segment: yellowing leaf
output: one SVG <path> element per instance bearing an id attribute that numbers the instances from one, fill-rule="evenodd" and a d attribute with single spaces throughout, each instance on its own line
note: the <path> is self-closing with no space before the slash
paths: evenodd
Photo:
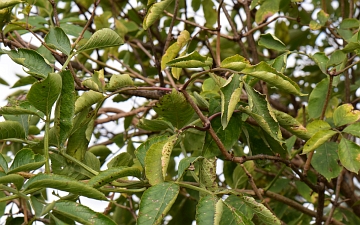
<path id="1" fill-rule="evenodd" d="M 157 19 L 159 19 L 162 13 L 169 5 L 173 0 L 163 0 L 163 1 L 153 4 L 149 9 L 144 19 L 143 26 L 143 27 L 146 31 Z"/>
<path id="2" fill-rule="evenodd" d="M 360 111 L 358 110 L 354 110 L 354 107 L 350 104 L 344 104 L 340 106 L 334 111 L 333 117 L 335 125 L 339 127 L 340 126 L 353 123 L 360 119 Z"/>
<path id="3" fill-rule="evenodd" d="M 187 31 L 185 30 L 181 32 L 176 42 L 170 46 L 162 57 L 161 62 L 161 70 L 164 70 L 166 66 L 167 63 L 175 58 L 183 47 L 187 44 L 190 39 L 190 33 Z M 179 78 L 177 77 L 176 77 L 177 79 Z"/>

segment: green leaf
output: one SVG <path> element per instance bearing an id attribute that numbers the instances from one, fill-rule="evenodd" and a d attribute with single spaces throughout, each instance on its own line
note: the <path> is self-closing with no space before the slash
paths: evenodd
<path id="1" fill-rule="evenodd" d="M 245 205 L 241 200 L 236 197 L 232 195 L 228 197 L 224 203 L 223 212 L 221 220 L 220 225 L 253 225 L 255 224 L 251 221 L 251 217 L 249 218 L 241 211 L 238 209 Z M 230 202 L 235 204 L 236 205 L 229 204 L 229 203 L 228 199 L 231 197 L 236 198 L 236 202 L 232 201 Z"/>
<path id="2" fill-rule="evenodd" d="M 346 127 L 342 132 L 348 133 L 354 136 L 359 137 L 360 137 L 360 122 L 358 122 L 353 124 L 352 124 Z"/>
<path id="3" fill-rule="evenodd" d="M 310 118 L 314 118 L 315 119 L 320 117 L 325 103 L 324 99 L 326 98 L 327 90 L 328 92 L 329 78 L 327 77 L 325 78 L 319 82 L 310 94 L 308 104 L 308 111 Z"/>
<path id="4" fill-rule="evenodd" d="M 161 60 L 161 70 L 164 70 L 166 66 L 167 63 L 175 58 L 183 47 L 187 44 L 190 39 L 190 34 L 188 31 L 184 30 L 183 29 L 177 39 L 177 42 L 173 43 L 166 51 Z M 177 79 L 179 79 L 179 77 L 174 77 Z"/>
<path id="5" fill-rule="evenodd" d="M 124 43 L 124 42 L 120 36 L 114 31 L 108 28 L 104 28 L 95 32 L 87 42 L 82 46 L 78 49 L 77 53 L 78 53 L 89 50 L 96 49 L 111 47 L 118 46 Z"/>
<path id="6" fill-rule="evenodd" d="M 331 127 L 330 124 L 322 120 L 313 120 L 312 122 L 308 123 L 306 128 L 311 136 L 315 135 L 318 131 L 324 130 L 328 130 L 332 128 Z"/>
<path id="7" fill-rule="evenodd" d="M 137 224 L 142 225 L 154 225 L 161 224 L 162 220 L 167 214 L 171 207 L 174 203 L 181 188 L 175 183 L 164 182 L 151 187 L 144 192 L 141 198 L 140 204 L 139 213 Z"/>
<path id="8" fill-rule="evenodd" d="M 111 161 L 107 163 L 107 167 L 109 168 L 123 166 L 131 166 L 133 163 L 133 157 L 130 153 L 126 152 L 123 152 L 111 159 Z"/>
<path id="9" fill-rule="evenodd" d="M 253 211 L 258 217 L 261 222 L 268 225 L 280 225 L 281 223 L 281 222 L 276 216 L 271 213 L 271 211 L 262 204 L 257 202 L 256 201 L 254 198 L 246 196 L 243 196 L 241 197 L 246 205 L 253 210 Z"/>
<path id="10" fill-rule="evenodd" d="M 168 62 L 167 65 L 171 67 L 186 68 L 193 68 L 206 67 L 211 66 L 213 62 L 211 58 L 209 57 L 203 56 L 201 55 L 196 51 L 193 52 L 187 55 L 179 57 Z"/>
<path id="11" fill-rule="evenodd" d="M 0 154 L 0 166 L 7 175 L 8 172 L 8 163 L 3 155 L 4 154 Z"/>
<path id="12" fill-rule="evenodd" d="M 134 152 L 137 158 L 140 162 L 143 167 L 145 166 L 145 159 L 146 153 L 150 148 L 153 144 L 160 142 L 166 141 L 168 138 L 168 136 L 166 135 L 160 135 L 162 136 L 157 136 L 150 138 L 149 138 L 136 149 L 135 152 Z"/>
<path id="13" fill-rule="evenodd" d="M 248 65 L 250 65 L 250 62 L 245 58 L 244 57 L 237 54 L 226 58 L 221 62 L 220 66 L 223 68 L 225 68 L 237 71 L 241 71 Z"/>
<path id="14" fill-rule="evenodd" d="M 346 169 L 355 173 L 358 173 L 360 169 L 360 146 L 353 142 L 348 140 L 347 139 L 343 137 L 340 142 L 338 151 L 339 157 L 341 163 Z"/>
<path id="15" fill-rule="evenodd" d="M 102 69 L 98 71 L 95 71 L 91 78 L 87 79 L 82 82 L 82 84 L 88 87 L 92 90 L 99 92 L 104 92 L 105 90 L 104 72 L 104 70 Z"/>
<path id="16" fill-rule="evenodd" d="M 173 0 L 165 0 L 161 1 L 152 5 L 149 9 L 143 21 L 143 29 L 146 30 L 154 23 L 158 20 L 163 12 L 169 5 Z"/>
<path id="17" fill-rule="evenodd" d="M 70 71 L 62 71 L 61 74 L 62 82 L 62 86 L 61 93 L 56 105 L 55 113 L 54 126 L 56 130 L 56 136 L 58 140 L 58 146 L 63 146 L 73 126 L 72 121 L 74 114 L 76 97 L 74 91 L 75 90 L 74 81 Z"/>
<path id="18" fill-rule="evenodd" d="M 11 121 L 7 121 L 3 122 L 0 122 L 0 140 L 6 139 L 9 138 L 25 138 L 25 132 L 23 128 L 19 122 Z"/>
<path id="19" fill-rule="evenodd" d="M 0 1 L 0 9 L 2 9 L 10 7 L 20 3 L 25 2 L 22 0 L 4 0 Z"/>
<path id="20" fill-rule="evenodd" d="M 197 205 L 196 210 L 196 224 L 199 225 L 219 224 L 222 215 L 223 209 L 223 201 L 214 195 L 207 195 L 203 197 L 202 197 Z"/>
<path id="21" fill-rule="evenodd" d="M 334 135 L 338 132 L 331 130 L 321 130 L 317 132 L 305 143 L 303 150 L 303 153 L 307 153 L 314 150 L 323 144 Z"/>
<path id="22" fill-rule="evenodd" d="M 62 79 L 60 75 L 56 73 L 49 73 L 49 75 L 43 80 L 37 82 L 33 84 L 28 93 L 27 96 L 28 101 L 36 108 L 42 112 L 46 115 L 48 115 L 51 111 L 52 107 L 56 100 L 57 100 L 62 88 Z"/>
<path id="23" fill-rule="evenodd" d="M 327 65 L 327 68 L 332 66 L 336 66 L 345 62 L 346 62 L 347 58 L 346 54 L 341 50 L 337 50 L 333 52 L 330 57 L 329 62 L 328 60 L 326 67 Z"/>
<path id="24" fill-rule="evenodd" d="M 360 24 L 360 21 L 356 19 L 352 18 L 346 18 L 342 20 L 340 24 L 340 29 L 344 29 L 359 28 Z"/>
<path id="25" fill-rule="evenodd" d="M 169 94 L 164 95 L 159 101 L 154 108 L 154 109 L 158 114 L 160 117 L 172 123 L 176 128 L 180 128 L 187 124 L 188 122 L 192 117 L 194 113 L 194 111 L 183 95 L 183 94 L 173 89 L 173 91 Z"/>
<path id="26" fill-rule="evenodd" d="M 286 47 L 284 43 L 275 36 L 270 33 L 265 33 L 267 34 L 261 34 L 260 37 L 258 44 L 268 49 L 271 49 L 279 51 L 286 51 Z"/>
<path id="27" fill-rule="evenodd" d="M 53 211 L 65 217 L 76 221 L 81 224 L 88 225 L 92 225 L 96 224 L 103 225 L 116 225 L 116 223 L 108 217 L 101 213 L 97 212 L 94 211 L 87 207 L 75 202 L 69 201 L 59 201 L 55 203 L 53 210 Z"/>
<path id="28" fill-rule="evenodd" d="M 353 123 L 360 119 L 360 111 L 358 110 L 354 110 L 354 109 L 353 105 L 349 104 L 343 104 L 335 109 L 333 116 L 333 121 L 334 119 L 335 126 L 339 127 L 340 126 Z"/>
<path id="29" fill-rule="evenodd" d="M 101 172 L 97 175 L 91 178 L 87 184 L 88 185 L 97 188 L 101 187 L 119 178 L 130 176 L 140 178 L 141 176 L 141 171 L 137 168 L 121 166 L 122 167 L 113 167 Z"/>
<path id="30" fill-rule="evenodd" d="M 182 177 L 188 168 L 196 162 L 201 159 L 203 159 L 202 155 L 197 157 L 190 157 L 184 158 L 179 162 L 178 171 L 178 177 Z"/>
<path id="31" fill-rule="evenodd" d="M 337 177 L 340 173 L 342 168 L 338 163 L 339 158 L 337 152 L 338 148 L 338 144 L 334 142 L 326 142 L 320 146 L 316 149 L 311 162 L 312 166 L 322 175 L 329 181 L 333 178 Z"/>
<path id="32" fill-rule="evenodd" d="M 281 142 L 282 137 L 279 124 L 278 123 L 270 105 L 267 100 L 265 95 L 263 95 L 258 92 L 251 87 L 249 85 L 245 84 L 245 89 L 248 95 L 249 99 L 249 108 L 246 107 L 245 112 L 249 115 L 254 118 L 255 121 L 272 137 L 276 140 L 280 142 Z"/>
<path id="33" fill-rule="evenodd" d="M 164 147 L 164 146 L 167 142 L 167 140 L 162 141 L 154 143 L 150 147 L 146 153 L 145 160 L 145 173 L 151 185 L 155 185 L 164 182 L 164 180 L 162 172 L 162 161 L 161 163 L 162 151 Z"/>
<path id="34" fill-rule="evenodd" d="M 238 102 L 240 101 L 240 97 L 242 89 L 242 86 L 240 80 L 240 75 L 238 74 L 233 74 L 221 88 L 220 90 L 221 96 L 221 122 L 224 130 L 227 126 L 229 122 L 236 107 Z"/>
<path id="35" fill-rule="evenodd" d="M 141 119 L 140 119 L 138 124 L 136 126 L 141 129 L 152 131 L 162 131 L 168 129 L 173 130 L 175 129 L 171 123 L 165 120 L 161 119 L 154 119 L 150 120 L 143 118 Z"/>
<path id="36" fill-rule="evenodd" d="M 325 53 L 323 52 L 318 52 L 316 53 L 312 56 L 311 57 L 314 61 L 319 67 L 321 71 L 325 74 L 327 74 L 327 65 L 329 60 Z"/>
<path id="37" fill-rule="evenodd" d="M 266 1 L 262 1 L 262 3 L 260 7 L 257 11 L 255 17 L 255 22 L 258 24 L 262 23 L 264 20 L 271 16 L 279 11 L 280 0 L 264 0 Z"/>
<path id="38" fill-rule="evenodd" d="M 211 157 L 213 158 L 203 158 L 202 162 L 201 160 L 200 173 L 200 187 L 205 187 L 206 189 L 214 192 L 218 190 L 218 185 L 216 179 L 217 179 L 216 168 L 216 161 L 217 161 L 216 157 Z"/>
<path id="39" fill-rule="evenodd" d="M 0 107 L 0 114 L 18 115 L 28 114 L 33 115 L 40 116 L 36 111 L 29 109 L 23 108 L 20 106 L 11 107 L 11 106 Z"/>
<path id="40" fill-rule="evenodd" d="M 25 184 L 23 188 L 25 190 L 35 188 L 53 188 L 59 190 L 70 192 L 70 193 L 87 197 L 99 200 L 107 200 L 103 193 L 92 187 L 86 184 L 74 179 L 64 176 L 52 174 L 53 175 L 47 174 L 37 174 L 37 175 L 29 179 Z"/>
<path id="41" fill-rule="evenodd" d="M 25 148 L 21 150 L 16 154 L 11 166 L 10 167 L 8 173 L 14 173 L 18 172 L 25 171 L 35 170 L 41 167 L 45 164 L 45 159 L 43 155 L 35 154 L 32 150 L 28 148 Z"/>
<path id="42" fill-rule="evenodd" d="M 33 50 L 25 49 L 20 49 L 16 50 L 12 50 L 8 52 L 6 52 L 13 61 L 29 69 L 27 73 L 32 75 L 38 78 L 44 78 L 48 76 L 48 74 L 52 72 L 53 70 L 50 65 L 48 65 L 45 61 L 45 60 L 40 54 Z"/>
<path id="43" fill-rule="evenodd" d="M 301 96 L 305 96 L 305 94 L 302 94 L 298 85 L 293 81 L 289 78 L 283 74 L 277 71 L 272 67 L 265 62 L 261 62 L 258 64 L 253 66 L 249 66 L 245 68 L 242 72 L 245 74 L 252 76 L 267 82 L 267 83 L 272 85 L 288 93 Z"/>
<path id="44" fill-rule="evenodd" d="M 163 179 L 165 180 L 167 174 L 167 170 L 169 163 L 171 154 L 174 146 L 177 141 L 178 137 L 177 135 L 172 135 L 164 145 L 162 148 L 161 162 Z"/>
<path id="45" fill-rule="evenodd" d="M 76 100 L 75 105 L 75 114 L 79 113 L 79 112 L 88 107 L 103 100 L 104 99 L 104 95 L 101 93 L 91 90 L 84 93 Z"/>
<path id="46" fill-rule="evenodd" d="M 21 176 L 17 174 L 10 174 L 8 175 L 7 175 L 0 177 L 0 183 L 3 184 L 13 183 L 16 186 L 17 190 L 20 190 L 24 182 L 24 178 Z"/>
<path id="47" fill-rule="evenodd" d="M 280 126 L 284 128 L 290 132 L 291 133 L 305 140 L 307 140 L 311 138 L 311 136 L 305 127 L 297 120 L 288 114 L 277 110 L 272 110 Z"/>
<path id="48" fill-rule="evenodd" d="M 109 90 L 116 90 L 125 87 L 130 86 L 134 86 L 134 83 L 132 79 L 129 74 L 116 74 L 111 76 L 110 81 L 108 87 Z"/>
<path id="49" fill-rule="evenodd" d="M 69 39 L 65 33 L 60 27 L 58 27 L 52 28 L 54 27 L 50 28 L 49 32 L 45 37 L 45 41 L 48 46 L 54 49 L 58 49 L 59 50 L 63 53 L 69 56 L 71 51 L 71 45 Z"/>

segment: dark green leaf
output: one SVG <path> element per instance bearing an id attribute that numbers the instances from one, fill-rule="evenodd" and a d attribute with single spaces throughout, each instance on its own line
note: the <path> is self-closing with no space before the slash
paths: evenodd
<path id="1" fill-rule="evenodd" d="M 0 183 L 3 184 L 13 183 L 16 186 L 17 190 L 20 190 L 24 182 L 24 178 L 21 176 L 17 174 L 8 174 L 10 175 L 1 176 L 0 179 Z"/>
<path id="2" fill-rule="evenodd" d="M 279 10 L 279 8 L 280 0 L 266 0 L 261 2 L 262 3 L 260 7 L 257 11 L 255 17 L 255 21 L 258 25 L 259 24 L 269 17 L 278 12 Z"/>
<path id="3" fill-rule="evenodd" d="M 133 163 L 133 159 L 132 155 L 126 152 L 123 152 L 111 159 L 111 160 L 107 165 L 108 168 L 114 167 L 125 166 L 131 166 Z"/>
<path id="4" fill-rule="evenodd" d="M 8 163 L 3 155 L 4 154 L 0 154 L 0 166 L 7 175 L 8 172 Z"/>
<path id="5" fill-rule="evenodd" d="M 326 96 L 328 90 L 329 80 L 328 78 L 324 78 L 323 80 L 318 83 L 311 93 L 309 97 L 308 108 L 310 118 L 315 118 L 313 119 L 319 118 L 322 112 L 325 102 L 324 100 Z"/>
<path id="6" fill-rule="evenodd" d="M 339 158 L 337 152 L 338 148 L 338 144 L 334 142 L 326 142 L 316 149 L 311 162 L 312 166 L 322 175 L 329 181 L 333 178 L 337 177 L 340 173 L 342 168 L 338 163 Z"/>
<path id="7" fill-rule="evenodd" d="M 0 122 L 0 139 L 15 138 L 25 138 L 25 133 L 24 129 L 19 122 L 11 121 L 6 121 L 4 122 Z"/>
<path id="8" fill-rule="evenodd" d="M 196 210 L 196 221 L 197 225 L 201 225 L 218 224 L 221 218 L 223 210 L 223 201 L 214 195 L 207 195 L 203 197 L 202 197 L 197 205 Z"/>
<path id="9" fill-rule="evenodd" d="M 246 196 L 243 196 L 241 197 L 246 205 L 254 211 L 254 212 L 258 217 L 261 222 L 268 225 L 280 225 L 281 223 L 281 222 L 276 216 L 271 213 L 271 211 L 262 204 L 257 202 L 256 201 L 254 198 Z"/>
<path id="10" fill-rule="evenodd" d="M 45 41 L 48 46 L 54 49 L 58 49 L 59 50 L 67 55 L 70 55 L 71 49 L 71 45 L 69 39 L 63 30 L 59 27 L 54 27 L 56 28 L 50 28 L 49 32 L 45 37 Z"/>
<path id="11" fill-rule="evenodd" d="M 168 129 L 173 130 L 175 129 L 171 123 L 165 120 L 161 119 L 156 119 L 150 120 L 143 118 L 142 118 L 136 126 L 141 129 L 152 131 L 162 131 Z"/>
<path id="12" fill-rule="evenodd" d="M 266 33 L 268 34 L 264 34 L 260 35 L 260 39 L 258 43 L 259 45 L 264 47 L 268 49 L 271 49 L 279 51 L 285 51 L 286 49 L 285 44 L 275 36 L 270 33 Z"/>
<path id="13" fill-rule="evenodd" d="M 200 159 L 202 159 L 204 158 L 200 156 L 198 157 L 188 157 L 183 159 L 179 162 L 178 171 L 178 177 L 182 177 L 183 175 L 190 166 Z"/>

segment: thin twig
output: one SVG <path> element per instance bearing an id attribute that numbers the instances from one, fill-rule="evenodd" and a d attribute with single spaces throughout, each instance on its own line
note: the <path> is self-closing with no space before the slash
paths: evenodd
<path id="1" fill-rule="evenodd" d="M 172 32 L 176 18 L 177 17 L 172 17 L 171 23 L 170 24 L 169 29 L 166 40 L 163 51 L 163 55 L 164 55 L 166 51 L 170 44 L 171 40 Z M 177 15 L 178 10 L 179 6 L 179 0 L 175 0 L 174 15 Z"/>

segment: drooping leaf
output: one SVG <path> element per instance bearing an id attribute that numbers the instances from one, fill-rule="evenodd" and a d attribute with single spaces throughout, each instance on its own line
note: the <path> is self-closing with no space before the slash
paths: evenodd
<path id="1" fill-rule="evenodd" d="M 279 51 L 285 51 L 286 49 L 286 47 L 284 43 L 275 36 L 270 33 L 268 33 L 260 35 L 260 39 L 258 43 L 259 45 L 264 47 L 268 49 L 271 49 Z"/>
<path id="2" fill-rule="evenodd" d="M 113 167 L 101 172 L 97 175 L 91 178 L 87 184 L 95 188 L 97 188 L 105 185 L 119 178 L 130 176 L 140 178 L 141 176 L 141 172 L 137 168 L 129 167 L 121 166 L 123 167 Z"/>
<path id="3" fill-rule="evenodd" d="M 196 51 L 193 52 L 184 56 L 179 57 L 174 59 L 165 64 L 171 67 L 186 68 L 195 68 L 211 66 L 213 62 L 211 58 L 209 57 L 203 56 L 201 55 Z"/>
<path id="4" fill-rule="evenodd" d="M 32 150 L 28 148 L 24 148 L 18 152 L 17 153 L 9 169 L 8 173 L 14 173 L 23 171 L 27 171 L 34 170 L 39 168 L 45 164 L 45 160 L 44 156 L 39 154 L 35 154 Z"/>
<path id="5" fill-rule="evenodd" d="M 294 118 L 288 114 L 277 110 L 272 110 L 275 116 L 281 127 L 285 128 L 287 130 L 293 134 L 305 140 L 307 140 L 311 138 L 311 136 L 305 127 L 299 122 Z"/>
<path id="6" fill-rule="evenodd" d="M 281 222 L 276 216 L 271 213 L 271 211 L 262 204 L 257 202 L 256 201 L 254 198 L 246 196 L 241 196 L 241 197 L 246 205 L 252 209 L 254 213 L 258 216 L 259 220 L 265 224 L 270 225 L 280 225 L 281 223 Z"/>
<path id="7" fill-rule="evenodd" d="M 163 140 L 165 141 L 157 142 L 151 145 L 149 149 L 147 150 L 145 158 L 145 173 L 151 185 L 155 185 L 164 182 L 164 180 L 162 172 L 162 161 L 161 163 L 162 151 L 164 146 L 167 142 L 167 140 Z"/>
<path id="8" fill-rule="evenodd" d="M 75 105 L 75 111 L 74 113 L 76 114 L 86 108 L 90 106 L 103 100 L 104 98 L 103 94 L 101 93 L 90 90 L 84 93 L 76 100 Z"/>
<path id="9" fill-rule="evenodd" d="M 267 82 L 267 83 L 272 85 L 288 93 L 300 96 L 304 96 L 306 94 L 302 94 L 298 85 L 293 81 L 289 78 L 283 74 L 277 71 L 265 62 L 261 62 L 258 64 L 253 66 L 249 66 L 242 70 L 243 73 L 257 78 Z"/>
<path id="10" fill-rule="evenodd" d="M 104 72 L 104 70 L 102 69 L 98 71 L 94 71 L 94 73 L 91 78 L 87 79 L 82 82 L 82 84 L 88 87 L 92 90 L 99 92 L 104 92 L 105 90 Z"/>
<path id="11" fill-rule="evenodd" d="M 81 224 L 88 225 L 98 224 L 101 225 L 116 225 L 116 223 L 108 217 L 101 213 L 93 211 L 93 210 L 85 206 L 75 202 L 69 201 L 59 201 L 55 203 L 55 205 L 52 210 L 58 214 L 59 214 L 65 217 L 73 220 Z"/>
<path id="12" fill-rule="evenodd" d="M 171 154 L 175 144 L 178 138 L 178 136 L 176 135 L 172 135 L 164 145 L 162 148 L 161 161 L 162 173 L 164 181 L 165 180 L 167 173 L 167 171 L 170 159 Z"/>
<path id="13" fill-rule="evenodd" d="M 183 95 L 179 92 L 175 90 L 174 90 L 169 94 L 165 95 L 162 97 L 154 108 L 154 109 L 158 114 L 161 117 L 166 120 L 171 122 L 175 128 L 180 128 L 188 123 L 187 122 L 193 117 L 194 111 Z"/>
<path id="14" fill-rule="evenodd" d="M 158 20 L 163 12 L 169 5 L 173 0 L 163 0 L 159 2 L 152 5 L 149 9 L 145 17 L 143 22 L 143 26 L 144 30 L 146 30 L 154 23 Z"/>
<path id="15" fill-rule="evenodd" d="M 167 214 L 171 207 L 173 205 L 180 190 L 180 188 L 177 184 L 168 182 L 164 182 L 151 187 L 144 192 L 141 199 L 138 218 L 137 223 L 143 225 L 156 225 L 161 224 L 162 220 Z"/>
<path id="16" fill-rule="evenodd" d="M 237 54 L 236 55 L 228 57 L 223 60 L 220 65 L 223 68 L 225 68 L 237 71 L 241 71 L 248 65 L 250 65 L 250 62 L 245 58 L 244 57 Z"/>
<path id="17" fill-rule="evenodd" d="M 119 89 L 123 87 L 131 86 L 135 86 L 134 85 L 133 81 L 129 74 L 123 74 L 119 75 L 115 74 L 111 76 L 108 88 L 110 90 L 115 90 Z"/>
<path id="18" fill-rule="evenodd" d="M 49 32 L 45 37 L 45 41 L 48 46 L 54 49 L 58 49 L 59 50 L 63 53 L 67 55 L 70 55 L 71 49 L 71 45 L 69 39 L 63 30 L 59 27 L 50 28 Z"/>
<path id="19" fill-rule="evenodd" d="M 168 136 L 166 135 L 162 135 L 160 136 L 156 136 L 148 139 L 139 146 L 134 152 L 137 158 L 140 162 L 143 167 L 145 166 L 145 159 L 146 153 L 150 148 L 153 144 L 160 142 L 162 142 L 168 139 Z"/>
<path id="20" fill-rule="evenodd" d="M 320 117 L 323 108 L 325 103 L 324 98 L 325 100 L 326 96 L 328 90 L 329 80 L 328 78 L 325 78 L 319 82 L 310 94 L 308 104 L 308 110 L 310 118 L 314 118 L 315 119 Z"/>
<path id="21" fill-rule="evenodd" d="M 152 131 L 163 131 L 167 129 L 173 130 L 175 129 L 172 124 L 168 121 L 161 119 L 154 119 L 150 120 L 143 118 L 142 118 L 136 126 L 141 129 Z"/>
<path id="22" fill-rule="evenodd" d="M 15 138 L 25 138 L 25 133 L 24 129 L 19 122 L 11 121 L 6 121 L 4 122 L 0 122 L 0 139 Z"/>
<path id="23" fill-rule="evenodd" d="M 341 163 L 346 169 L 355 173 L 357 173 L 360 169 L 360 146 L 353 142 L 343 137 L 340 142 L 338 150 L 339 158 Z"/>
<path id="24" fill-rule="evenodd" d="M 0 179 L 0 184 L 5 184 L 12 183 L 16 186 L 17 190 L 20 190 L 24 182 L 24 178 L 21 176 L 17 174 L 8 174 L 10 175 L 1 176 Z"/>
<path id="25" fill-rule="evenodd" d="M 62 88 L 62 80 L 61 76 L 57 73 L 49 73 L 49 75 L 43 80 L 37 82 L 32 85 L 28 94 L 27 93 L 27 98 L 30 103 L 36 108 L 42 112 L 46 115 L 48 115 L 51 111 L 52 107 L 56 100 L 57 100 Z"/>
<path id="26" fill-rule="evenodd" d="M 354 109 L 353 105 L 349 104 L 344 104 L 336 108 L 333 114 L 333 118 L 334 122 L 337 127 L 344 125 L 353 123 L 360 119 L 360 111 L 358 110 L 354 110 Z"/>
<path id="27" fill-rule="evenodd" d="M 203 197 L 202 197 L 197 205 L 196 210 L 196 222 L 198 225 L 219 224 L 222 215 L 223 209 L 223 201 L 214 195 L 207 195 Z"/>
<path id="28" fill-rule="evenodd" d="M 52 72 L 52 70 L 51 66 L 46 63 L 45 60 L 40 54 L 33 50 L 27 49 L 18 49 L 17 51 L 15 50 L 11 50 L 13 51 L 6 52 L 13 61 L 27 68 L 28 69 L 27 73 L 32 75 L 38 78 L 44 78 L 48 76 L 48 74 Z"/>
<path id="29" fill-rule="evenodd" d="M 221 120 L 223 128 L 224 130 L 227 126 L 229 122 L 238 102 L 240 101 L 240 97 L 242 89 L 242 86 L 240 80 L 240 75 L 238 74 L 233 74 L 227 81 L 224 85 L 220 90 L 221 96 Z"/>
<path id="30" fill-rule="evenodd" d="M 33 177 L 28 180 L 23 187 L 24 190 L 35 188 L 52 188 L 64 191 L 83 196 L 90 198 L 101 200 L 107 200 L 103 193 L 92 187 L 84 183 L 78 181 L 74 179 L 64 176 L 52 174 L 44 174 L 40 173 Z"/>
<path id="31" fill-rule="evenodd" d="M 58 146 L 63 146 L 73 126 L 72 121 L 74 114 L 76 97 L 74 91 L 75 89 L 74 84 L 74 80 L 69 70 L 61 72 L 62 83 L 62 87 L 61 91 L 60 96 L 57 102 L 55 112 L 54 126 L 56 130 L 56 136 L 58 140 Z"/>
<path id="32" fill-rule="evenodd" d="M 262 3 L 260 7 L 257 11 L 255 17 L 255 21 L 258 25 L 259 24 L 269 17 L 278 12 L 279 10 L 280 0 L 264 0 L 266 1 L 262 1 Z"/>
<path id="33" fill-rule="evenodd" d="M 307 153 L 311 151 L 312 151 L 320 146 L 338 132 L 331 130 L 320 130 L 311 137 L 305 144 L 303 149 L 303 153 Z"/>
<path id="34" fill-rule="evenodd" d="M 109 168 L 123 166 L 131 166 L 133 163 L 133 157 L 130 153 L 126 152 L 123 152 L 111 159 L 111 161 L 107 163 L 107 167 Z"/>
<path id="35" fill-rule="evenodd" d="M 316 149 L 311 162 L 312 166 L 322 175 L 328 180 L 330 180 L 335 177 L 339 176 L 340 173 L 342 168 L 338 163 L 339 158 L 337 153 L 338 145 L 337 143 L 333 142 L 326 142 L 320 146 Z"/>
<path id="36" fill-rule="evenodd" d="M 166 66 L 167 63 L 175 58 L 183 47 L 187 44 L 190 39 L 190 34 L 188 31 L 184 30 L 183 30 L 178 37 L 177 42 L 173 43 L 166 51 L 161 60 L 161 69 L 164 70 Z M 178 77 L 174 77 L 178 79 L 180 78 Z"/>
<path id="37" fill-rule="evenodd" d="M 91 50 L 97 48 L 104 48 L 118 46 L 124 43 L 124 42 L 120 36 L 114 31 L 113 30 L 108 28 L 104 28 L 95 32 L 87 42 L 82 46 L 78 49 L 77 53 L 83 52 L 84 51 Z"/>
<path id="38" fill-rule="evenodd" d="M 321 71 L 325 74 L 327 74 L 327 64 L 329 60 L 325 53 L 323 52 L 318 52 L 316 53 L 311 57 L 314 61 L 319 67 Z"/>

